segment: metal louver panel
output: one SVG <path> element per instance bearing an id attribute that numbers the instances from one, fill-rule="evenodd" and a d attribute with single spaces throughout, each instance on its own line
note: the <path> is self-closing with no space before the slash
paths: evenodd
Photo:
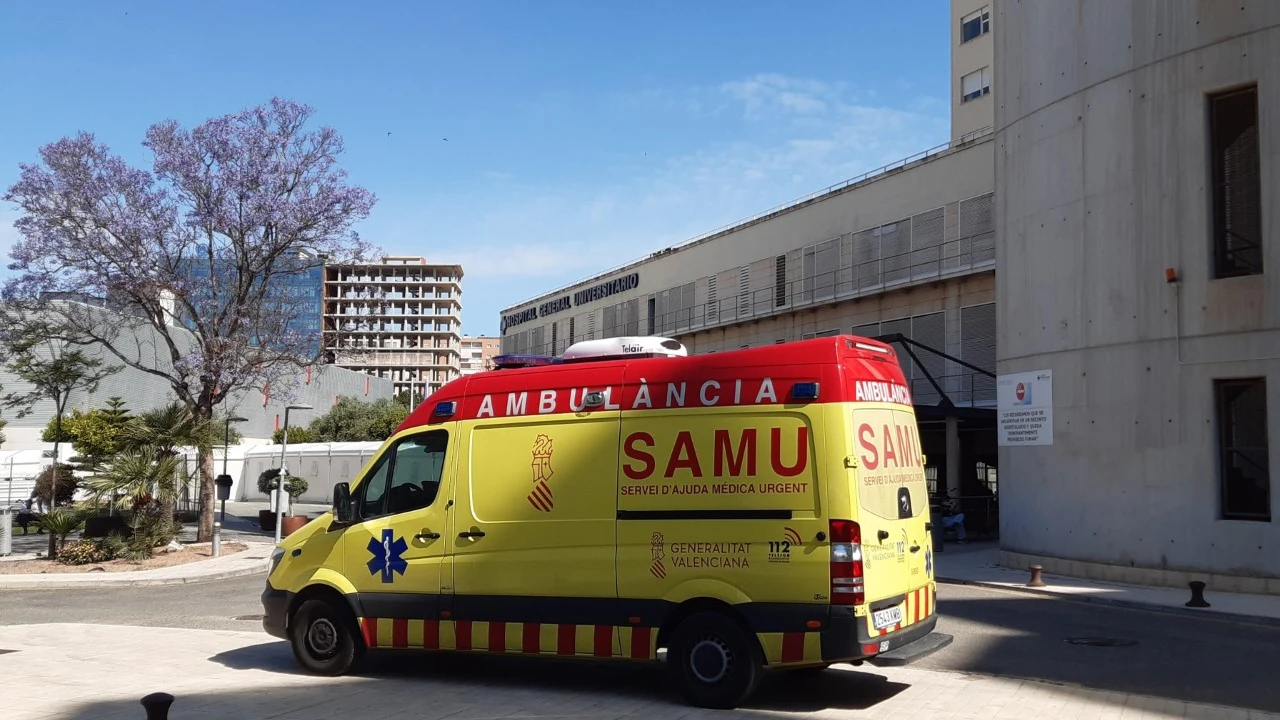
<path id="1" fill-rule="evenodd" d="M 717 285 L 718 279 L 716 275 L 712 275 L 706 279 L 707 291 L 707 298 L 704 315 L 704 322 L 708 324 L 716 324 L 719 320 L 719 304 L 717 296 Z"/>
<path id="2" fill-rule="evenodd" d="M 980 264 L 994 262 L 995 257 L 994 232 L 994 194 L 987 194 L 960 202 L 959 216 L 959 252 L 958 263 L 960 267 L 969 267 Z"/>
<path id="3" fill-rule="evenodd" d="M 996 315 L 994 303 L 961 308 L 961 359 L 994 373 L 996 362 Z M 975 406 L 989 406 L 995 404 L 995 379 L 966 370 L 968 382 L 963 384 L 965 391 L 962 395 L 962 399 L 967 399 Z"/>
<path id="4" fill-rule="evenodd" d="M 913 317 L 911 321 L 911 339 L 934 350 L 945 351 L 945 312 L 938 312 Z M 911 382 L 912 395 L 916 404 L 927 405 L 935 405 L 941 401 L 941 396 L 920 367 L 915 367 Z M 923 367 L 933 379 L 945 388 L 943 377 L 946 371 L 944 358 L 936 354 L 920 348 L 912 348 Z"/>
<path id="5" fill-rule="evenodd" d="M 869 338 L 874 338 L 881 335 L 879 322 L 855 326 L 851 330 L 851 334 L 858 336 Z"/>
<path id="6" fill-rule="evenodd" d="M 737 317 L 741 318 L 749 316 L 751 311 L 750 286 L 750 266 L 744 265 L 739 268 L 739 284 Z"/>
<path id="7" fill-rule="evenodd" d="M 604 329 L 603 338 L 617 337 L 619 333 L 618 310 L 618 306 L 614 305 L 603 307 L 603 323 Z"/>
<path id="8" fill-rule="evenodd" d="M 623 303 L 624 317 L 624 334 L 634 336 L 639 334 L 640 320 L 640 298 L 634 298 Z"/>
<path id="9" fill-rule="evenodd" d="M 807 302 L 824 301 L 834 298 L 836 290 L 836 272 L 839 266 L 840 240 L 837 238 L 817 244 L 806 250 L 805 285 Z"/>
<path id="10" fill-rule="evenodd" d="M 787 259 L 785 255 L 780 255 L 775 258 L 774 295 L 774 307 L 782 307 L 787 304 Z"/>
<path id="11" fill-rule="evenodd" d="M 857 287 L 855 275 L 854 248 L 853 235 L 847 234 L 839 238 L 839 262 L 836 274 L 836 285 L 835 292 L 839 297 L 855 291 Z"/>
<path id="12" fill-rule="evenodd" d="M 912 219 L 911 228 L 911 278 L 920 279 L 936 276 L 939 272 L 939 264 L 944 233 L 944 207 L 939 208 L 915 215 Z"/>
<path id="13" fill-rule="evenodd" d="M 883 283 L 888 284 L 898 283 L 910 279 L 910 246 L 911 238 L 909 222 L 905 221 L 881 226 L 872 231 L 879 235 L 883 274 Z"/>
<path id="14" fill-rule="evenodd" d="M 881 286 L 883 282 L 881 271 L 881 245 L 879 236 L 874 228 L 857 233 L 852 236 L 854 248 L 855 275 L 856 289 L 860 291 L 872 289 Z"/>
<path id="15" fill-rule="evenodd" d="M 692 319 L 695 302 L 695 282 L 689 282 L 679 288 L 679 305 L 677 315 L 675 319 L 675 328 L 677 332 L 688 331 L 692 324 Z"/>

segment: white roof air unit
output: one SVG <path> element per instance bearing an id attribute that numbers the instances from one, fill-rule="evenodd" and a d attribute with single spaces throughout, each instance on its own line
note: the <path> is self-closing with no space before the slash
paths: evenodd
<path id="1" fill-rule="evenodd" d="M 604 339 L 583 341 L 573 344 L 564 353 L 561 359 L 564 363 L 636 357 L 684 357 L 688 355 L 687 349 L 679 342 L 670 338 L 656 337 L 616 337 Z"/>

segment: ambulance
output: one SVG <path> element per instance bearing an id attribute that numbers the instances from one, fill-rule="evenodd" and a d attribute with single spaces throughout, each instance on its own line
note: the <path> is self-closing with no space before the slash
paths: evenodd
<path id="1" fill-rule="evenodd" d="M 934 631 L 937 617 L 931 525 L 921 446 L 910 393 L 892 347 L 864 337 L 841 336 L 691 357 L 679 341 L 651 336 L 577 342 L 559 358 L 505 357 L 498 369 L 452 381 L 421 403 L 351 482 L 336 485 L 332 509 L 285 539 L 272 555 L 263 601 L 265 630 L 291 643 L 296 660 L 307 671 L 328 676 L 351 672 L 370 650 L 426 650 L 663 662 L 689 704 L 732 709 L 747 700 L 765 671 L 819 670 L 835 663 L 905 664 L 945 647 L 952 638 Z"/>

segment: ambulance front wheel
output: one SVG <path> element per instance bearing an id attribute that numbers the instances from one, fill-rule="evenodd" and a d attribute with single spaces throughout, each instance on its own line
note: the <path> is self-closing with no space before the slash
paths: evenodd
<path id="1" fill-rule="evenodd" d="M 694 706 L 717 709 L 734 709 L 745 701 L 755 689 L 762 671 L 763 659 L 757 642 L 729 617 L 715 612 L 703 612 L 687 617 L 675 631 L 668 649 L 668 660 L 674 680 L 687 700 Z"/>
<path id="2" fill-rule="evenodd" d="M 336 676 L 348 673 L 357 667 L 364 654 L 363 641 L 356 635 L 355 622 L 350 613 L 324 599 L 311 599 L 302 603 L 296 611 L 290 624 L 290 639 L 295 660 L 308 672 L 324 676 Z"/>

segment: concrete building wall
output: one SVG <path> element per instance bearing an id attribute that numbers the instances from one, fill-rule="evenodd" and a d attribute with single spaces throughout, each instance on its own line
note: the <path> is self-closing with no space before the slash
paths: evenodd
<path id="1" fill-rule="evenodd" d="M 678 336 L 911 287 L 989 271 L 994 264 L 991 190 L 994 182 L 990 135 L 983 135 L 854 184 L 735 227 L 503 310 L 503 353 L 559 354 L 573 341 L 630 334 Z"/>
<path id="2" fill-rule="evenodd" d="M 951 53 L 951 137 L 961 137 L 991 126 L 994 121 L 996 100 L 992 92 L 968 100 L 964 100 L 963 79 L 973 73 L 979 73 L 978 78 L 987 77 L 993 72 L 994 42 L 990 31 L 993 0 L 952 0 L 950 17 Z M 965 24 L 969 20 L 976 20 L 977 35 L 966 39 Z"/>
<path id="3" fill-rule="evenodd" d="M 392 396 L 392 382 L 334 366 L 317 365 L 291 373 L 267 394 L 258 389 L 243 392 L 228 399 L 220 411 L 247 418 L 248 422 L 236 424 L 236 428 L 245 438 L 268 439 L 283 422 L 284 406 L 288 403 L 311 405 L 315 410 L 291 411 L 290 426 L 306 424 L 327 411 L 341 395 L 371 400 Z M 101 358 L 106 365 L 121 367 L 118 372 L 105 378 L 93 392 L 78 391 L 71 394 L 66 411 L 79 410 L 83 412 L 104 407 L 107 399 L 118 396 L 124 399 L 129 410 L 135 413 L 160 407 L 175 401 L 176 397 L 167 381 L 152 374 L 126 366 L 104 349 L 91 347 L 88 354 Z M 5 450 L 21 450 L 45 447 L 39 436 L 55 413 L 52 401 L 42 400 L 35 403 L 25 417 L 17 417 L 17 411 L 5 410 L 3 416 L 7 422 Z M 157 349 L 164 343 L 153 329 L 144 328 L 127 332 L 118 339 L 115 346 L 137 348 L 130 356 L 133 360 L 145 358 L 151 367 L 172 368 Z M 31 386 L 0 367 L 0 386 L 5 394 L 30 392 Z M 187 335 L 181 328 L 174 327 L 180 338 Z"/>
<path id="4" fill-rule="evenodd" d="M 1053 445 L 1001 448 L 1001 539 L 1010 557 L 1050 556 L 1074 563 L 1069 571 L 1137 581 L 1183 583 L 1191 572 L 1230 576 L 1215 588 L 1280 592 L 1280 569 L 1280 493 L 1276 493 L 1274 451 L 1270 462 L 1270 520 L 1224 520 L 1215 379 L 1265 377 L 1267 445 L 1280 446 L 1280 73 L 1280 3 L 1264 0 L 1213 2 L 1202 0 L 1027 0 L 997 2 L 993 22 L 998 135 L 996 151 L 998 361 L 999 373 L 1053 370 Z M 1209 94 L 1257 82 L 1263 274 L 1213 280 L 1214 205 Z M 1165 268 L 1175 268 L 1181 280 L 1177 286 L 1166 282 Z"/>

